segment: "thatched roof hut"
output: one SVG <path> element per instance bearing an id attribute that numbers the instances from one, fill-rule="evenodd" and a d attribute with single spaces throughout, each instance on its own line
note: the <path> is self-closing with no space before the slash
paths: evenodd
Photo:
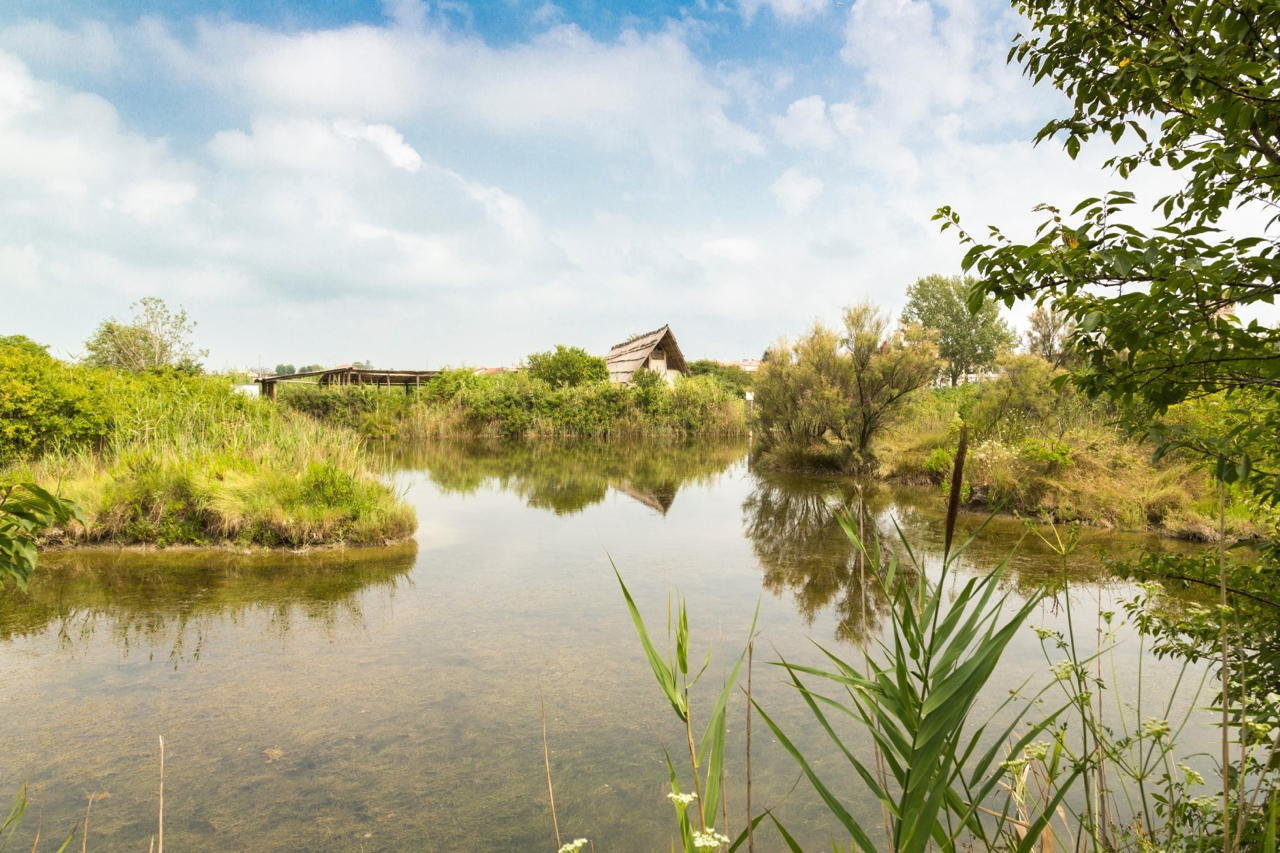
<path id="1" fill-rule="evenodd" d="M 674 381 L 675 376 L 687 374 L 687 365 L 677 342 L 669 327 L 665 325 L 658 329 L 633 337 L 614 346 L 605 357 L 608 366 L 610 381 L 618 383 L 630 383 L 636 371 L 643 368 L 657 373 L 668 381 Z"/>

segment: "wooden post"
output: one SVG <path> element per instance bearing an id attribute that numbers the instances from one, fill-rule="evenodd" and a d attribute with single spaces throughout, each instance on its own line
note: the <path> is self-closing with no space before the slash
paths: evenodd
<path id="1" fill-rule="evenodd" d="M 277 390 L 275 381 L 271 381 L 267 382 L 263 382 L 262 387 L 270 401 L 274 403 L 277 399 Z"/>

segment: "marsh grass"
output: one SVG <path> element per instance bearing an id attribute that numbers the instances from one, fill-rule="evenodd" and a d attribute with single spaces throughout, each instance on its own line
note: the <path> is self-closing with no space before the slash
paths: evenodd
<path id="1" fill-rule="evenodd" d="M 746 405 L 733 389 L 711 376 L 684 377 L 670 387 L 662 382 L 625 386 L 603 381 L 556 388 L 522 371 L 480 377 L 467 370 L 451 370 L 409 395 L 398 389 L 367 387 L 323 388 L 313 384 L 283 385 L 278 398 L 284 405 L 328 423 L 344 425 L 370 438 L 416 440 L 451 437 L 525 439 L 724 435 L 746 434 Z"/>
<path id="2" fill-rule="evenodd" d="M 235 393 L 225 381 L 206 377 L 157 379 L 131 388 L 119 402 L 114 429 L 99 445 L 52 450 L 39 458 L 11 466 L 4 476 L 56 485 L 62 495 L 76 501 L 85 512 L 85 523 L 63 526 L 60 539 L 69 542 L 174 545 L 231 544 L 297 548 L 331 543 L 374 544 L 405 538 L 415 526 L 412 510 L 379 478 L 358 434 Z"/>

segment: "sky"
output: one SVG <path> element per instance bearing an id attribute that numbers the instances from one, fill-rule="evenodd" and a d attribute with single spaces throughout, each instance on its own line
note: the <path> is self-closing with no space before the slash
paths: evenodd
<path id="1" fill-rule="evenodd" d="M 693 2 L 493 0 L 486 2 L 227 0 L 7 0 L 0 12 L 0 334 L 25 334 L 72 358 L 103 318 L 127 318 L 135 300 L 154 295 L 189 312 L 209 369 L 357 361 L 404 369 L 513 364 L 529 353 L 565 343 L 601 353 L 628 336 L 670 323 L 687 358 L 755 358 L 774 341 L 838 319 L 841 307 L 868 298 L 896 316 L 916 277 L 958 273 L 962 247 L 930 219 L 937 206 L 950 203 L 978 232 L 991 223 L 1018 237 L 1036 224 L 1031 208 L 1044 201 L 1066 204 L 1120 183 L 1100 167 L 1109 150 L 1090 147 L 1072 162 L 1055 142 L 1032 146 L 1035 130 L 1066 107 L 1061 95 L 1005 64 L 1009 42 L 1026 23 L 996 0 L 697 0 Z"/>

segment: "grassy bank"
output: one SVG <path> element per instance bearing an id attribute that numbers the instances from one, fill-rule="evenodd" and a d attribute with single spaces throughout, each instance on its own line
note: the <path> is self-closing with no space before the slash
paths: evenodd
<path id="1" fill-rule="evenodd" d="M 466 369 L 446 372 L 415 393 L 379 388 L 326 388 L 300 383 L 281 385 L 278 398 L 285 408 L 308 414 L 321 421 L 349 427 L 368 437 L 410 439 L 446 437 L 493 438 L 627 437 L 650 436 L 741 435 L 746 433 L 745 403 L 734 390 L 713 376 L 686 377 L 669 386 L 654 375 L 641 372 L 636 384 L 626 386 L 597 381 L 557 387 L 524 371 L 479 376 Z"/>
<path id="2" fill-rule="evenodd" d="M 66 365 L 43 354 L 0 352 L 9 370 L 0 400 L 9 434 L 0 447 L 0 481 L 37 481 L 78 502 L 86 521 L 55 532 L 55 541 L 74 543 L 228 545 L 296 548 L 336 543 L 373 544 L 405 538 L 416 527 L 413 513 L 377 475 L 357 433 L 339 426 L 324 424 L 236 392 L 228 379 L 175 373 L 130 373 Z"/>
<path id="3" fill-rule="evenodd" d="M 1124 432 L 1117 424 L 1117 413 L 1086 399 L 1069 387 L 1053 387 L 1054 371 L 1035 357 L 1021 356 L 1007 363 L 1004 375 L 992 381 L 959 387 L 921 390 L 901 422 L 887 432 L 879 448 L 880 476 L 894 481 L 942 486 L 951 467 L 961 421 L 970 425 L 971 439 L 962 497 L 969 507 L 1004 511 L 1061 522 L 1075 522 L 1129 530 L 1152 530 L 1185 539 L 1211 540 L 1217 537 L 1218 492 L 1202 461 L 1173 455 L 1155 461 L 1152 446 Z M 1230 492 L 1227 507 L 1227 529 L 1230 537 L 1255 537 L 1263 529 L 1257 506 Z"/>

